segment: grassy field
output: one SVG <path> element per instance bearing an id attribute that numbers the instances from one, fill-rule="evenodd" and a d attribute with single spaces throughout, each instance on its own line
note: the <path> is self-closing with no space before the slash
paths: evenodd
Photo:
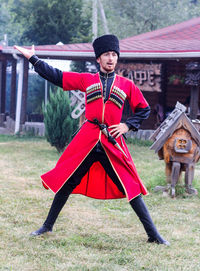
<path id="1" fill-rule="evenodd" d="M 149 190 L 150 194 L 144 198 L 148 206 L 154 221 L 162 235 L 171 242 L 171 246 L 167 247 L 155 244 L 146 243 L 147 238 L 143 228 L 126 199 L 105 201 L 95 200 L 79 195 L 72 195 L 60 215 L 55 226 L 52 234 L 36 238 L 30 237 L 29 233 L 41 226 L 46 216 L 53 198 L 53 193 L 44 189 L 41 184 L 40 175 L 55 166 L 55 164 L 59 157 L 58 153 L 43 139 L 19 138 L 0 135 L 0 270 L 31 271 L 53 271 L 58 270 L 81 271 L 138 271 L 142 270 L 155 271 L 184 271 L 188 270 L 199 271 L 200 267 L 199 255 L 200 251 L 200 196 L 191 197 L 181 193 L 173 200 L 169 197 L 152 191 L 155 185 L 165 183 L 164 168 L 164 163 L 158 160 L 157 155 L 146 146 L 141 146 L 133 144 L 128 144 L 139 173 Z M 194 185 L 200 193 L 200 164 L 196 166 Z"/>

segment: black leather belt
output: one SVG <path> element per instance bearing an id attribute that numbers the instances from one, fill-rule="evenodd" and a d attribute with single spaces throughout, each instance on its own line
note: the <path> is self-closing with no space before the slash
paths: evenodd
<path id="1" fill-rule="evenodd" d="M 113 136 L 112 137 L 108 130 L 108 126 L 105 124 L 100 123 L 97 119 L 92 120 L 94 121 L 89 120 L 87 121 L 94 124 L 98 126 L 99 126 L 100 130 L 108 137 L 108 141 L 112 143 L 114 145 L 117 143 Z"/>

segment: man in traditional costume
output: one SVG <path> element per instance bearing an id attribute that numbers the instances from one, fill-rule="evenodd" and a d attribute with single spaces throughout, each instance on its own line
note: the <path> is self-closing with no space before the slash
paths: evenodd
<path id="1" fill-rule="evenodd" d="M 38 58 L 34 53 L 34 48 L 28 50 L 21 47 L 15 46 L 33 65 L 36 72 L 49 81 L 62 88 L 66 91 L 71 90 L 79 90 L 85 92 L 85 113 L 86 121 L 61 156 L 54 168 L 41 176 L 44 187 L 50 189 L 56 194 L 44 224 L 37 230 L 30 234 L 36 236 L 52 231 L 55 222 L 60 212 L 71 193 L 82 194 L 86 196 L 98 199 L 114 199 L 126 197 L 142 223 L 148 236 L 148 242 L 155 242 L 159 244 L 169 245 L 169 242 L 163 239 L 158 232 L 152 220 L 141 195 L 146 195 L 148 193 L 137 172 L 130 154 L 122 135 L 129 130 L 137 131 L 142 121 L 148 118 L 150 111 L 150 107 L 140 91 L 131 80 L 125 78 L 115 74 L 114 70 L 120 54 L 119 42 L 117 37 L 113 35 L 104 35 L 94 40 L 93 45 L 96 59 L 100 66 L 100 71 L 95 74 L 87 73 L 63 72 L 50 66 L 46 63 Z M 124 103 L 127 98 L 134 115 L 127 119 L 125 123 L 121 123 L 122 114 Z"/>

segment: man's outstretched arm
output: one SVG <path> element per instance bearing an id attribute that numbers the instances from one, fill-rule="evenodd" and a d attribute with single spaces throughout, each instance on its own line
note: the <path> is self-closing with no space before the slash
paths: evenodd
<path id="1" fill-rule="evenodd" d="M 35 51 L 34 44 L 31 49 L 27 49 L 19 46 L 14 46 L 14 48 L 15 48 L 25 56 L 34 67 L 34 70 L 42 77 L 52 83 L 62 88 L 63 87 L 63 83 L 62 81 L 63 77 L 63 73 L 61 70 L 54 68 L 38 58 L 35 54 Z"/>

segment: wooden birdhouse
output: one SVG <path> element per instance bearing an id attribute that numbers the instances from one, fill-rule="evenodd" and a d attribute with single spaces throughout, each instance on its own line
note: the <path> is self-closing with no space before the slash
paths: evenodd
<path id="1" fill-rule="evenodd" d="M 155 131 L 152 135 L 150 139 L 154 141 L 154 142 L 150 148 L 154 150 L 158 155 L 160 159 L 164 159 L 166 167 L 166 179 L 169 189 L 170 187 L 171 196 L 175 198 L 175 187 L 180 177 L 182 171 L 186 172 L 185 173 L 185 189 L 187 193 L 192 194 L 197 194 L 197 190 L 192 187 L 192 182 L 194 177 L 194 173 L 195 165 L 198 161 L 200 157 L 200 134 L 191 120 L 185 115 L 186 107 L 180 103 L 178 101 L 175 108 L 169 115 Z"/>

